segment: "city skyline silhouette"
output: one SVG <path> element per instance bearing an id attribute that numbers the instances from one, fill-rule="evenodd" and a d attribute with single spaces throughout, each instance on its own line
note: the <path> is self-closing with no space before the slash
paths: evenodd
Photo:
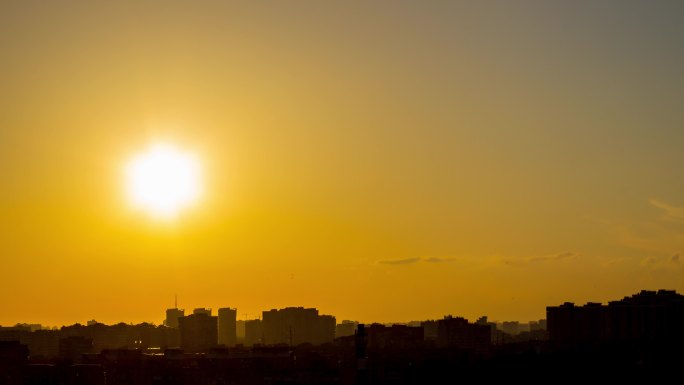
<path id="1" fill-rule="evenodd" d="M 440 319 L 392 325 L 366 324 L 350 321 L 337 322 L 334 316 L 322 314 L 315 308 L 291 307 L 264 311 L 261 319 L 237 321 L 235 308 L 208 309 L 199 307 L 190 312 L 174 307 L 167 310 L 163 325 L 156 326 L 149 323 L 105 325 L 95 321 L 45 330 L 38 325 L 20 325 L 0 328 L 0 380 L 5 384 L 118 384 L 195 383 L 210 384 L 223 381 L 239 384 L 266 384 L 274 380 L 294 383 L 368 384 L 405 384 L 442 382 L 456 376 L 487 378 L 540 378 L 561 370 L 574 369 L 569 378 L 589 374 L 622 378 L 656 379 L 674 373 L 684 339 L 684 296 L 671 290 L 643 291 L 606 304 L 590 303 L 579 306 L 569 302 L 546 308 L 547 318 L 524 325 L 517 322 L 491 323 L 485 315 L 473 322 L 458 316 L 447 315 Z M 494 372 L 481 372 L 485 367 Z"/>

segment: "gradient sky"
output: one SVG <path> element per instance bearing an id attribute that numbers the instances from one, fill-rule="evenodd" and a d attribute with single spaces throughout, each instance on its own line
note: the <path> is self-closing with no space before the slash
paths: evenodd
<path id="1" fill-rule="evenodd" d="M 367 2 L 261 1 L 55 2 L 9 0 L 0 5 L 0 325 L 31 321 L 55 326 L 95 319 L 102 322 L 160 322 L 177 292 L 181 308 L 237 306 L 240 318 L 256 316 L 261 310 L 287 306 L 314 306 L 341 319 L 384 322 L 436 318 L 446 314 L 523 321 L 544 318 L 546 305 L 617 299 L 644 289 L 684 289 L 684 78 L 684 1 L 379 1 Z M 130 158 L 159 140 L 193 152 L 203 161 L 206 184 L 204 200 L 174 221 L 161 222 L 132 209 L 124 194 L 123 168 Z"/>

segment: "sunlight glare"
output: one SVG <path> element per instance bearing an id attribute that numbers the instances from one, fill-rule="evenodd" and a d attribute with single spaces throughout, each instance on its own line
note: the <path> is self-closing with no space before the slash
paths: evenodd
<path id="1" fill-rule="evenodd" d="M 128 195 L 134 205 L 143 210 L 158 217 L 167 218 L 175 217 L 183 209 L 191 205 L 199 198 L 201 191 L 200 164 L 198 160 L 191 154 L 180 151 L 172 145 L 166 144 L 154 144 L 148 151 L 133 158 L 126 167 L 126 172 Z"/>

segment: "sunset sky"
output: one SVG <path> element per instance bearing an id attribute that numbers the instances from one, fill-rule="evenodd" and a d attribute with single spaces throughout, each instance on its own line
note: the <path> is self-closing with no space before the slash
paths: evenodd
<path id="1" fill-rule="evenodd" d="M 341 319 L 388 322 L 441 318 L 444 314 L 524 321 L 545 318 L 545 306 L 564 302 L 609 301 L 646 289 L 684 289 L 684 1 L 375 1 L 371 2 L 259 1 L 52 2 L 11 0 L 0 2 L 0 325 L 28 322 L 59 325 L 96 319 L 102 322 L 160 322 L 177 293 L 180 308 L 237 306 L 239 319 L 256 317 L 262 309 L 308 305 Z M 196 157 L 201 168 L 202 194 L 196 202 L 171 217 L 159 218 L 135 207 L 126 193 L 126 164 L 157 143 L 166 143 Z"/>

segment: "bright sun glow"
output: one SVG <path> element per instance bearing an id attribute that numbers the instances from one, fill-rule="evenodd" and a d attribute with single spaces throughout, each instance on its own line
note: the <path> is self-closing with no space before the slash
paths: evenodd
<path id="1" fill-rule="evenodd" d="M 183 209 L 191 205 L 199 198 L 201 191 L 201 179 L 199 162 L 193 155 L 180 151 L 170 144 L 155 144 L 148 151 L 133 158 L 126 167 L 127 188 L 129 197 L 135 206 L 156 216 L 167 218 L 174 217 Z"/>

